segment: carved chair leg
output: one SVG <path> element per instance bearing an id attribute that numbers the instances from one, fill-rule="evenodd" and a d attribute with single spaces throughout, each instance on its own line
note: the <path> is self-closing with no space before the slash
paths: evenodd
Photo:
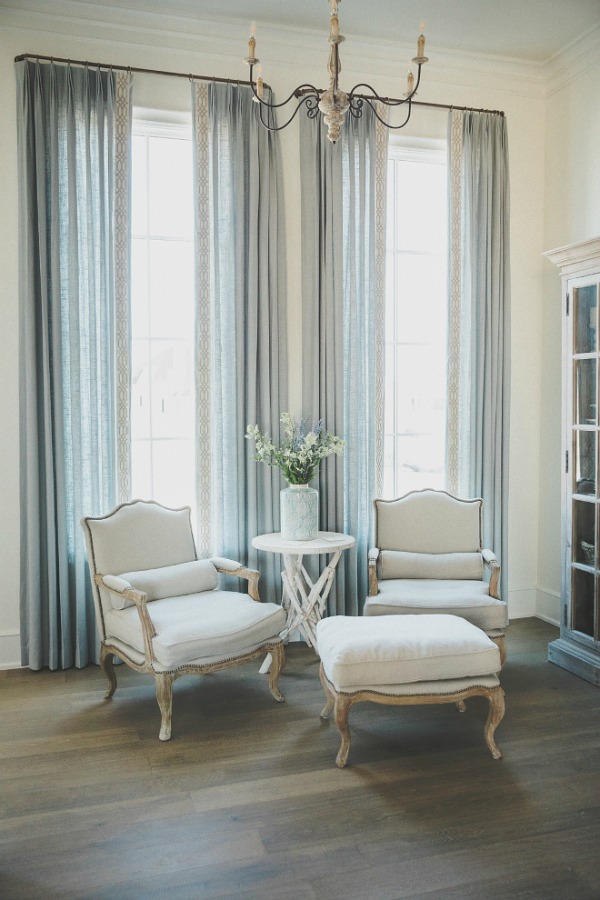
<path id="1" fill-rule="evenodd" d="M 460 713 L 464 713 L 466 710 L 466 705 L 464 700 L 460 700 L 455 703 L 456 707 Z"/>
<path id="2" fill-rule="evenodd" d="M 281 643 L 271 650 L 271 664 L 269 672 L 269 686 L 272 696 L 279 702 L 284 702 L 285 699 L 280 690 L 278 684 L 278 678 L 284 666 L 285 660 L 285 652 L 283 643 Z"/>
<path id="3" fill-rule="evenodd" d="M 174 676 L 169 674 L 157 674 L 155 676 L 157 701 L 161 712 L 161 726 L 159 734 L 159 740 L 166 741 L 171 738 L 172 697 Z"/>
<path id="4" fill-rule="evenodd" d="M 336 759 L 336 765 L 341 768 L 345 767 L 346 765 L 350 747 L 350 733 L 348 719 L 349 711 L 352 704 L 351 698 L 336 694 L 335 698 L 334 711 L 335 721 L 341 736 L 341 744 Z"/>
<path id="5" fill-rule="evenodd" d="M 321 663 L 319 671 L 320 680 L 326 697 L 326 703 L 319 716 L 324 719 L 328 719 L 331 712 L 334 706 L 335 698 L 326 681 L 322 664 Z"/>
<path id="6" fill-rule="evenodd" d="M 117 680 L 114 668 L 114 660 L 112 651 L 110 651 L 104 646 L 102 646 L 100 656 L 100 664 L 109 682 L 109 686 L 105 695 L 105 699 L 109 699 L 114 695 L 117 685 Z"/>
<path id="7" fill-rule="evenodd" d="M 484 734 L 486 743 L 494 759 L 498 759 L 502 758 L 502 754 L 494 739 L 494 734 L 497 727 L 504 717 L 505 711 L 505 695 L 502 688 L 499 686 L 490 691 L 488 696 L 489 702 L 489 711 L 487 720 L 485 726 Z"/>
<path id="8" fill-rule="evenodd" d="M 498 646 L 500 654 L 500 664 L 502 668 L 505 663 L 507 656 L 506 646 L 505 635 L 499 635 L 501 636 L 491 637 L 491 640 Z"/>

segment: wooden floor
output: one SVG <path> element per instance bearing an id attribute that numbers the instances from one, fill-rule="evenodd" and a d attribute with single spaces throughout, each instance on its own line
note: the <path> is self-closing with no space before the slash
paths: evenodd
<path id="1" fill-rule="evenodd" d="M 508 711 L 496 734 L 505 759 L 494 761 L 482 741 L 487 702 L 476 697 L 461 716 L 453 706 L 398 708 L 361 704 L 350 714 L 353 739 L 348 769 L 338 771 L 333 762 L 339 745 L 336 726 L 318 720 L 323 700 L 315 656 L 303 645 L 292 645 L 281 684 L 288 702 L 276 705 L 254 665 L 202 678 L 182 678 L 175 685 L 173 740 L 158 742 L 159 715 L 151 680 L 120 667 L 118 691 L 112 701 L 103 701 L 105 678 L 96 667 L 62 673 L 0 672 L 0 897 L 8 898 L 119 898 L 260 898 L 264 900 L 392 900 L 396 898 L 535 898 L 573 900 L 600 898 L 600 690 L 546 661 L 546 644 L 557 635 L 554 628 L 532 619 L 514 622 L 509 629 L 508 660 L 503 676 Z"/>

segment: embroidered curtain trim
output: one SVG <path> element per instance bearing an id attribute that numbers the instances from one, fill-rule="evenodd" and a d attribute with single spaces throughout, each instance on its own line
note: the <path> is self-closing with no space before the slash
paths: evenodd
<path id="1" fill-rule="evenodd" d="M 212 365 L 210 291 L 210 250 L 209 127 L 208 83 L 195 83 L 195 177 L 197 189 L 196 202 L 196 287 L 197 297 L 196 396 L 197 510 L 197 531 L 198 553 L 200 557 L 208 556 L 213 552 L 211 526 L 212 495 L 211 452 L 211 369 Z"/>
<path id="2" fill-rule="evenodd" d="M 385 345 L 385 297 L 386 275 L 386 202 L 388 147 L 389 131 L 383 123 L 376 119 L 375 209 L 375 237 L 376 323 L 375 346 L 382 349 Z M 383 490 L 384 448 L 385 353 L 377 351 L 375 359 L 375 406 L 374 413 L 375 441 L 376 495 L 381 496 Z M 378 109 L 379 114 L 387 117 L 388 110 Z"/>
<path id="3" fill-rule="evenodd" d="M 114 237 L 115 269 L 116 387 L 117 489 L 120 503 L 131 498 L 131 435 L 129 290 L 130 278 L 130 196 L 129 185 L 130 165 L 131 77 L 128 72 L 115 72 L 115 228 Z"/>
<path id="4" fill-rule="evenodd" d="M 452 493 L 457 493 L 459 489 L 460 427 L 461 304 L 462 288 L 462 222 L 461 218 L 462 200 L 462 142 L 463 116 L 461 111 L 452 110 L 450 118 L 449 135 L 449 285 L 448 332 L 447 395 L 446 487 Z"/>

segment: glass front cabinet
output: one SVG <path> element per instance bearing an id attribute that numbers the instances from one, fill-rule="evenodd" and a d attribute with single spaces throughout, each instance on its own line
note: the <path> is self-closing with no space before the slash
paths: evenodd
<path id="1" fill-rule="evenodd" d="M 562 521 L 562 544 L 564 555 L 561 597 L 560 638 L 549 645 L 549 660 L 600 686 L 600 501 L 599 448 L 600 428 L 598 414 L 600 367 L 600 343 L 598 333 L 598 314 L 600 303 L 600 238 L 594 240 L 548 252 L 546 256 L 559 267 L 562 283 L 563 323 L 563 437 L 564 443 Z"/>

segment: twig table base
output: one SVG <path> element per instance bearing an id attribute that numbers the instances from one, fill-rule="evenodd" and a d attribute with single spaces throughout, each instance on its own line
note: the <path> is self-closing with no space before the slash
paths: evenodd
<path id="1" fill-rule="evenodd" d="M 335 571 L 343 551 L 353 546 L 356 540 L 352 536 L 334 532 L 318 532 L 317 539 L 309 541 L 285 541 L 279 533 L 259 535 L 252 540 L 253 547 L 260 550 L 281 554 L 284 560 L 282 604 L 287 612 L 287 621 L 283 637 L 288 637 L 296 631 L 317 653 L 316 627 L 324 612 L 333 581 Z M 331 558 L 314 583 L 303 562 L 305 556 L 331 554 Z M 268 671 L 270 661 L 267 657 L 260 671 Z"/>

